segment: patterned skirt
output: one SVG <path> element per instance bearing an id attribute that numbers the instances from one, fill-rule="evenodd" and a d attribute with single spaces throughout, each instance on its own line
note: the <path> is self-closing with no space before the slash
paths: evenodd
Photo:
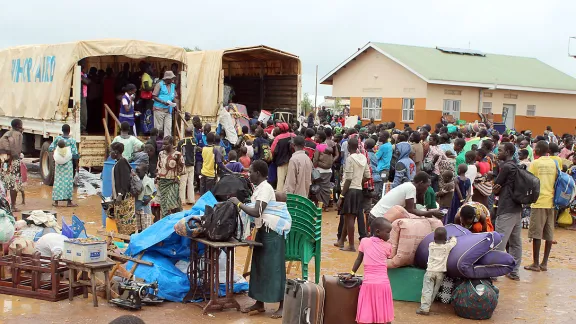
<path id="1" fill-rule="evenodd" d="M 109 213 L 113 211 L 113 217 L 116 221 L 118 233 L 128 235 L 135 233 L 138 228 L 135 212 L 135 199 L 128 195 L 125 199 L 120 202 L 114 203 L 114 208 L 107 211 Z"/>
<path id="2" fill-rule="evenodd" d="M 15 159 L 17 160 L 1 160 L 2 164 L 0 174 L 0 179 L 4 184 L 6 190 L 11 190 L 22 191 L 22 182 L 20 164 L 20 159 Z M 4 166 L 5 161 L 8 165 Z"/>
<path id="3" fill-rule="evenodd" d="M 177 209 L 182 209 L 182 204 L 180 199 L 179 190 L 179 182 L 174 181 L 174 179 L 164 179 L 160 178 L 158 181 L 158 190 L 160 193 L 160 204 L 162 217 L 168 216 L 172 210 Z"/>

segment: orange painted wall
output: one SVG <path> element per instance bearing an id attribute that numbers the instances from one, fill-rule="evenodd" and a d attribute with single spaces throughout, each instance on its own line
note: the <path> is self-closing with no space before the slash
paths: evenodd
<path id="1" fill-rule="evenodd" d="M 547 126 L 551 126 L 555 134 L 560 135 L 567 133 L 573 134 L 576 128 L 576 119 L 564 118 L 543 117 L 519 116 L 517 115 L 515 119 L 515 129 L 519 131 L 524 130 L 531 130 L 533 134 L 542 134 Z"/>
<path id="2" fill-rule="evenodd" d="M 360 119 L 362 115 L 362 98 L 358 97 L 351 97 L 350 100 L 350 116 L 354 116 L 355 115 L 359 116 Z"/>

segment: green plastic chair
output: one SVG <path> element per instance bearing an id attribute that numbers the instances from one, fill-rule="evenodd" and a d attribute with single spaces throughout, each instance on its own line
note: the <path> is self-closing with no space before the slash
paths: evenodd
<path id="1" fill-rule="evenodd" d="M 288 210 L 292 218 L 292 227 L 286 239 L 286 250 L 285 257 L 286 261 L 299 261 L 302 265 L 302 278 L 308 281 L 308 266 L 313 256 L 315 260 L 315 280 L 318 284 L 320 279 L 321 259 L 321 222 L 322 210 L 315 206 L 313 202 L 306 198 L 298 195 L 288 194 L 287 199 Z"/>

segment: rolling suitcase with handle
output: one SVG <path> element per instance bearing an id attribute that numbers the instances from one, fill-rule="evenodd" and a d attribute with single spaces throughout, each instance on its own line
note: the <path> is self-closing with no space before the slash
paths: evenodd
<path id="1" fill-rule="evenodd" d="M 324 288 L 312 282 L 296 279 L 288 279 L 286 283 L 284 300 L 283 317 L 282 324 L 323 324 L 323 317 L 325 293 Z"/>
<path id="2" fill-rule="evenodd" d="M 338 276 L 324 275 L 322 278 L 322 285 L 325 291 L 324 314 L 324 324 L 330 324 L 334 323 L 343 324 L 356 324 L 356 319 L 358 298 L 362 281 L 362 277 L 354 277 L 349 280 L 345 280 L 342 275 Z"/>

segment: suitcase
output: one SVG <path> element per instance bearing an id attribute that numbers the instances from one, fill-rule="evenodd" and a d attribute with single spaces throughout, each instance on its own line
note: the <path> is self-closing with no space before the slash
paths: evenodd
<path id="1" fill-rule="evenodd" d="M 324 324 L 331 324 L 335 323 L 342 324 L 356 324 L 357 305 L 361 284 L 361 278 L 353 278 L 357 280 L 350 282 L 344 282 L 339 279 L 339 276 L 328 276 L 324 275 L 322 278 L 322 284 L 325 291 L 324 314 Z"/>
<path id="2" fill-rule="evenodd" d="M 323 324 L 323 317 L 325 293 L 324 288 L 312 282 L 296 279 L 288 279 L 286 283 L 284 300 L 283 317 L 282 324 Z"/>

